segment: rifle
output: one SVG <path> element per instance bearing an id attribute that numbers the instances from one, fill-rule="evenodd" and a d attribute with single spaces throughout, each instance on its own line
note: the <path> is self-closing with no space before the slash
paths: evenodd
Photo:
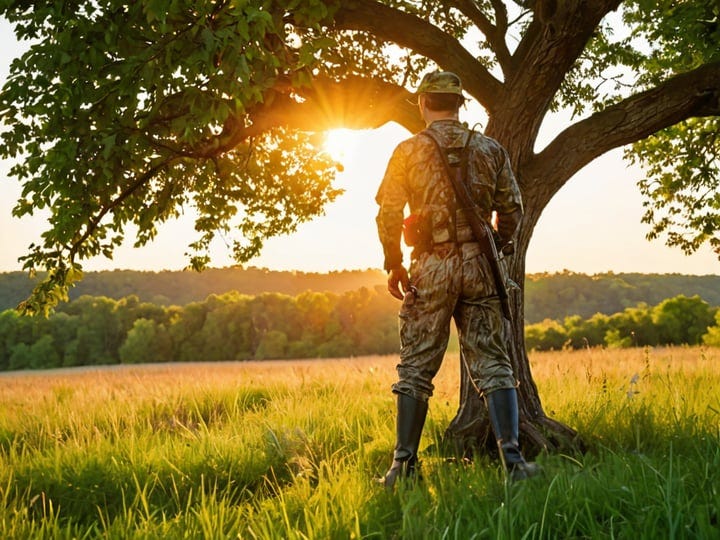
<path id="1" fill-rule="evenodd" d="M 462 206 L 476 241 L 479 243 L 481 251 L 486 254 L 501 305 L 503 316 L 512 323 L 512 313 L 510 307 L 508 293 L 500 264 L 500 259 L 490 224 L 478 214 L 477 207 L 472 199 L 465 182 L 467 167 L 467 149 L 474 132 L 470 131 L 463 153 L 460 167 L 454 167 L 454 171 L 448 160 L 444 150 L 434 133 L 427 129 L 419 133 L 428 137 L 434 142 L 455 192 L 458 201 Z"/>

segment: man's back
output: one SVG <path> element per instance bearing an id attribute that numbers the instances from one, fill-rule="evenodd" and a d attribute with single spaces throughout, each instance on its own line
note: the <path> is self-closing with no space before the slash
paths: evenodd
<path id="1" fill-rule="evenodd" d="M 391 158 L 377 198 L 382 208 L 378 218 L 397 222 L 397 214 L 407 202 L 411 214 L 416 215 L 426 226 L 434 244 L 460 240 L 469 242 L 471 234 L 463 215 L 462 210 L 458 211 L 455 194 L 434 143 L 426 136 L 418 134 L 399 144 Z M 447 153 L 450 164 L 459 167 L 465 148 L 468 156 L 466 181 L 475 204 L 483 218 L 489 221 L 493 211 L 508 214 L 522 209 L 520 194 L 508 163 L 507 154 L 497 142 L 479 133 L 473 133 L 469 142 L 471 131 L 456 119 L 437 120 L 429 126 Z"/>

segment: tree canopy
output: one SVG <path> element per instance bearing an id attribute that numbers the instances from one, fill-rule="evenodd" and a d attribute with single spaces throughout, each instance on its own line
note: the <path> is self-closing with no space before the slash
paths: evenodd
<path id="1" fill-rule="evenodd" d="M 137 225 L 137 246 L 153 239 L 158 225 L 190 207 L 197 209 L 197 237 L 189 242 L 189 265 L 200 270 L 208 263 L 207 248 L 214 235 L 231 235 L 236 259 L 243 262 L 258 253 L 265 238 L 293 230 L 299 222 L 312 218 L 340 193 L 331 183 L 336 165 L 317 143 L 317 133 L 332 127 L 372 128 L 393 120 L 414 131 L 421 128 L 410 91 L 424 72 L 436 66 L 460 73 L 467 93 L 488 111 L 487 132 L 508 148 L 527 205 L 514 274 L 524 269 L 524 250 L 545 204 L 575 172 L 607 150 L 626 145 L 626 156 L 644 166 L 648 177 L 641 182 L 650 237 L 661 236 L 689 253 L 707 241 L 720 253 L 720 195 L 717 191 L 720 95 L 720 9 L 714 0 L 631 0 L 417 1 L 333 0 L 159 1 L 75 0 L 6 1 L 0 13 L 13 23 L 18 37 L 32 44 L 14 63 L 0 95 L 0 114 L 5 128 L 0 156 L 15 160 L 11 173 L 23 183 L 23 193 L 13 212 L 19 217 L 47 207 L 51 215 L 48 229 L 22 259 L 26 270 L 50 270 L 25 307 L 28 312 L 42 311 L 66 296 L 66 287 L 81 276 L 82 260 L 100 254 L 111 256 L 129 224 Z M 537 134 L 548 112 L 569 107 L 577 120 L 544 148 L 537 148 Z"/>

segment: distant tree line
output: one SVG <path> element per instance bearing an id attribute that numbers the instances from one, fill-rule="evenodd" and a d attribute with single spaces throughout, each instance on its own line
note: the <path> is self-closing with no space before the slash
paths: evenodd
<path id="1" fill-rule="evenodd" d="M 695 345 L 702 344 L 720 347 L 720 309 L 712 307 L 698 296 L 689 297 L 681 295 L 664 300 L 653 307 L 642 303 L 610 316 L 598 313 L 586 319 L 578 315 L 567 317 L 561 321 L 549 319 L 525 327 L 526 345 L 528 349 L 545 350 L 575 349 L 594 346 L 623 347 L 690 344 Z"/>
<path id="2" fill-rule="evenodd" d="M 398 353 L 397 316 L 399 305 L 382 287 L 364 288 L 339 294 L 308 291 L 294 296 L 276 293 L 265 293 L 253 296 L 236 292 L 208 296 L 204 301 L 168 307 L 142 301 L 133 295 L 117 300 L 102 296 L 83 296 L 64 305 L 48 318 L 21 316 L 13 309 L 0 312 L 0 370 L 33 369 L 71 366 L 171 362 L 298 358 L 344 357 L 357 355 Z M 641 304 L 610 316 L 599 314 L 586 318 L 575 316 L 528 325 L 526 329 L 527 348 L 541 350 L 597 346 L 620 347 L 668 344 L 705 344 L 720 347 L 720 311 L 697 296 L 687 297 L 681 295 L 661 302 L 653 307 Z"/>
<path id="3" fill-rule="evenodd" d="M 344 294 L 305 292 L 293 297 L 277 293 L 266 293 L 255 296 L 243 295 L 236 292 L 210 296 L 204 301 L 168 307 L 140 301 L 135 295 L 116 300 L 105 297 L 84 296 L 68 303 L 47 319 L 20 316 L 14 309 L 0 313 L 0 370 L 168 361 L 205 361 L 329 357 L 393 353 L 398 351 L 397 326 L 398 302 L 382 291 L 362 288 Z"/>
<path id="4" fill-rule="evenodd" d="M 200 273 L 193 271 L 150 271 L 118 270 L 94 272 L 87 272 L 79 283 L 70 290 L 70 299 L 74 300 L 84 296 L 104 296 L 118 300 L 133 295 L 137 296 L 141 302 L 150 302 L 164 306 L 183 305 L 193 302 L 202 302 L 211 294 L 219 295 L 233 291 L 254 296 L 269 292 L 273 292 L 295 296 L 307 290 L 324 291 L 340 294 L 366 287 L 371 289 L 386 282 L 386 274 L 378 269 L 348 270 L 324 273 L 289 271 L 278 271 L 254 267 L 230 267 L 226 268 L 210 268 Z M 30 294 L 32 288 L 43 276 L 39 275 L 32 279 L 24 272 L 0 273 L 0 311 L 15 307 Z"/>
<path id="5" fill-rule="evenodd" d="M 702 276 L 675 274 L 606 273 L 591 275 L 566 271 L 559 273 L 527 274 L 525 282 L 525 320 L 531 323 L 577 315 L 586 319 L 597 313 L 612 315 L 642 303 L 652 306 L 678 295 L 699 296 L 711 305 L 720 307 L 720 275 L 706 275 Z"/>
<path id="6" fill-rule="evenodd" d="M 84 295 L 109 297 L 118 300 L 135 294 L 141 301 L 165 306 L 180 305 L 204 301 L 210 294 L 221 295 L 233 291 L 254 296 L 272 292 L 295 296 L 307 290 L 330 292 L 340 295 L 364 287 L 371 289 L 386 284 L 386 274 L 379 270 L 349 270 L 327 273 L 314 273 L 275 271 L 262 268 L 236 268 L 209 269 L 201 273 L 189 271 L 172 271 L 150 272 L 119 270 L 87 273 L 84 278 L 69 294 L 72 301 Z M 530 323 L 551 319 L 561 320 L 574 314 L 586 319 L 597 313 L 611 315 L 642 302 L 652 305 L 681 294 L 688 296 L 698 295 L 712 305 L 720 305 L 720 275 L 695 276 L 676 274 L 618 274 L 608 273 L 588 275 L 565 271 L 561 273 L 527 274 L 525 282 L 525 320 Z M 23 272 L 0 273 L 0 311 L 13 308 L 29 294 L 34 282 Z"/>

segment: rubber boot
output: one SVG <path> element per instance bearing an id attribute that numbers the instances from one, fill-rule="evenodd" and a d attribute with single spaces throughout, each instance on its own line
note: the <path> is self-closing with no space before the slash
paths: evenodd
<path id="1" fill-rule="evenodd" d="M 526 461 L 522 455 L 519 444 L 519 415 L 516 388 L 496 390 L 486 395 L 486 399 L 490 421 L 496 438 L 500 457 L 507 472 L 512 481 L 522 480 L 539 474 L 542 470 L 537 464 Z"/>
<path id="2" fill-rule="evenodd" d="M 429 404 L 404 394 L 397 394 L 397 412 L 396 431 L 397 441 L 394 451 L 393 462 L 382 481 L 386 488 L 392 488 L 399 477 L 413 477 L 417 475 L 418 461 L 417 457 L 420 440 Z"/>

